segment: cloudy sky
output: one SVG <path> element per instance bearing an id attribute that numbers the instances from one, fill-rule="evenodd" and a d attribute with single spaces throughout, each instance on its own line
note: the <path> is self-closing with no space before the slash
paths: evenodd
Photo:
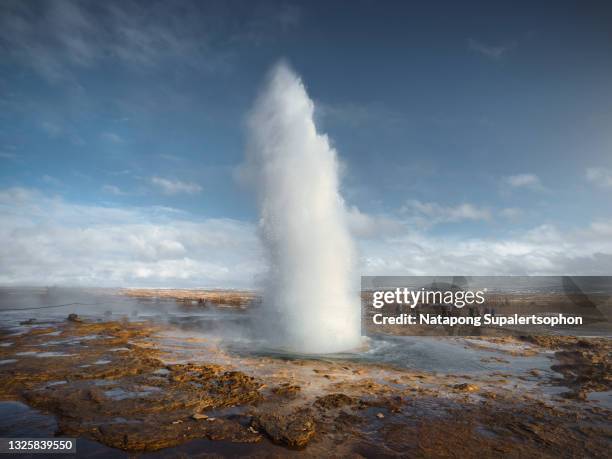
<path id="1" fill-rule="evenodd" d="M 361 274 L 612 274 L 612 8 L 608 2 L 423 2 L 419 7 L 415 2 L 147 1 L 3 1 L 0 9 L 0 284 L 140 286 L 254 286 L 262 272 L 255 203 L 236 172 L 244 158 L 245 118 L 270 66 L 284 57 L 300 75 L 316 105 L 317 128 L 329 135 L 342 163 L 342 190 L 359 250 Z"/>

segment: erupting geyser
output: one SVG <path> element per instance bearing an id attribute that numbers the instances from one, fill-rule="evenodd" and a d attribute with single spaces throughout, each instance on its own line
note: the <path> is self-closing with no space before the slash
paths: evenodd
<path id="1" fill-rule="evenodd" d="M 247 151 L 246 171 L 254 181 L 257 190 L 260 212 L 260 232 L 268 259 L 269 269 L 265 284 L 263 314 L 258 320 L 264 324 L 267 339 L 274 345 L 296 351 L 310 353 L 325 353 L 347 350 L 358 346 L 360 341 L 360 303 L 353 274 L 354 248 L 346 223 L 346 212 L 343 200 L 339 193 L 338 164 L 335 151 L 330 145 L 326 136 L 317 132 L 313 117 L 314 105 L 299 77 L 285 64 L 281 63 L 275 67 L 248 120 L 249 136 Z"/>

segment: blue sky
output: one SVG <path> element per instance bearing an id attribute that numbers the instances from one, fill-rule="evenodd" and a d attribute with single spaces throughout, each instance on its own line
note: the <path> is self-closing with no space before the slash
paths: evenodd
<path id="1" fill-rule="evenodd" d="M 3 1 L 0 9 L 0 230 L 7 245 L 1 254 L 0 283 L 65 283 L 119 285 L 252 285 L 261 271 L 254 227 L 258 217 L 251 192 L 236 180 L 236 170 L 244 158 L 245 118 L 268 71 L 280 59 L 286 59 L 301 77 L 315 103 L 317 127 L 329 135 L 342 163 L 342 193 L 349 207 L 361 257 L 361 272 L 371 274 L 612 274 L 612 6 L 602 2 L 421 2 L 139 2 Z"/>

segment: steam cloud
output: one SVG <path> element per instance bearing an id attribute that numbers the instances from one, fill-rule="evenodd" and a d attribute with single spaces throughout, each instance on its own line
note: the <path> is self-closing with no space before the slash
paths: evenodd
<path id="1" fill-rule="evenodd" d="M 335 150 L 330 146 L 327 136 L 318 133 L 313 119 L 314 105 L 299 77 L 285 63 L 280 63 L 273 70 L 248 120 L 249 140 L 247 147 L 246 171 L 256 185 L 260 211 L 260 234 L 268 257 L 269 271 L 265 282 L 263 316 L 267 337 L 273 345 L 308 353 L 324 353 L 341 351 L 356 347 L 360 341 L 359 300 L 354 283 L 353 268 L 354 248 L 346 223 L 347 212 L 339 192 L 338 165 Z"/>

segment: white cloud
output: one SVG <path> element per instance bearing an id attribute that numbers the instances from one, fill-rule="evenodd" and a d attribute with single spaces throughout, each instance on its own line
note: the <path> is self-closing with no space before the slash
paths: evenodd
<path id="1" fill-rule="evenodd" d="M 132 0 L 111 0 L 102 2 L 56 1 L 29 2 L 6 0 L 0 3 L 0 46 L 7 50 L 8 54 L 49 81 L 74 81 L 77 69 L 90 68 L 106 60 L 138 70 L 149 70 L 170 62 L 202 71 L 225 71 L 232 56 L 231 47 L 237 42 L 252 44 L 298 26 L 300 18 L 300 8 L 285 4 L 281 8 L 257 6 L 245 11 L 238 20 L 223 4 L 196 1 L 150 2 L 145 7 L 139 2 Z"/>
<path id="2" fill-rule="evenodd" d="M 592 168 L 588 168 L 586 171 L 586 177 L 588 181 L 594 184 L 603 188 L 608 188 L 612 187 L 612 170 L 607 169 L 600 167 L 596 167 Z"/>
<path id="3" fill-rule="evenodd" d="M 179 181 L 180 180 L 172 180 L 160 177 L 151 177 L 151 183 L 157 187 L 165 194 L 169 195 L 173 195 L 182 193 L 189 194 L 194 194 L 198 193 L 202 191 L 202 187 L 196 183 Z"/>
<path id="4" fill-rule="evenodd" d="M 62 119 L 61 123 L 49 121 L 45 121 L 40 124 L 42 129 L 51 139 L 64 139 L 69 141 L 75 145 L 83 145 L 85 142 L 80 136 L 77 130 L 69 123 Z"/>
<path id="5" fill-rule="evenodd" d="M 543 188 L 542 184 L 538 176 L 534 174 L 528 173 L 519 174 L 505 177 L 503 179 L 504 184 L 513 188 L 525 188 L 533 190 L 542 190 Z"/>
<path id="6" fill-rule="evenodd" d="M 375 123 L 379 124 L 382 123 L 387 127 L 402 126 L 409 122 L 409 118 L 404 114 L 390 109 L 380 104 L 358 104 L 354 103 L 342 104 L 332 104 L 322 101 L 316 101 L 315 108 L 315 117 L 317 121 L 327 122 L 326 121 L 338 122 L 356 127 L 366 125 L 370 126 Z"/>
<path id="7" fill-rule="evenodd" d="M 470 50 L 477 52 L 486 57 L 495 60 L 499 60 L 506 54 L 517 46 L 517 42 L 512 42 L 504 45 L 500 45 L 496 46 L 485 44 L 479 41 L 470 38 L 468 41 L 468 46 Z"/>
<path id="8" fill-rule="evenodd" d="M 434 236 L 418 231 L 408 231 L 400 236 L 371 239 L 361 242 L 361 275 L 608 275 L 612 270 L 612 220 L 592 224 L 588 227 L 564 232 L 553 226 L 543 225 L 521 234 L 511 236 L 484 238 L 463 238 Z"/>
<path id="9" fill-rule="evenodd" d="M 46 2 L 35 8 L 21 2 L 8 2 L 4 6 L 0 23 L 0 39 L 9 45 L 13 55 L 49 80 L 70 79 L 72 67 L 90 67 L 100 60 L 108 58 L 116 59 L 134 67 L 155 65 L 163 57 L 184 55 L 190 51 L 197 51 L 197 41 L 185 39 L 193 34 L 202 37 L 195 28 L 194 21 L 172 22 L 171 15 L 194 7 L 188 3 L 178 8 L 161 4 L 143 10 L 135 2 L 104 2 L 94 9 L 88 7 L 87 3 L 69 1 Z"/>
<path id="10" fill-rule="evenodd" d="M 354 237 L 361 238 L 380 237 L 384 235 L 389 235 L 398 234 L 403 230 L 403 226 L 398 220 L 385 216 L 372 216 L 361 212 L 357 207 L 353 206 L 347 209 L 347 220 L 349 228 Z"/>
<path id="11" fill-rule="evenodd" d="M 109 184 L 102 186 L 102 190 L 106 193 L 118 196 L 126 195 L 127 193 L 122 190 L 118 187 L 114 185 L 107 185 Z"/>
<path id="12" fill-rule="evenodd" d="M 401 210 L 417 223 L 421 226 L 426 227 L 441 223 L 447 223 L 464 221 L 468 220 L 475 221 L 486 221 L 491 219 L 491 212 L 487 209 L 476 206 L 470 203 L 463 203 L 456 206 L 443 206 L 437 203 L 429 202 L 425 203 L 417 200 L 411 200 L 404 205 Z"/>
<path id="13" fill-rule="evenodd" d="M 42 177 L 42 181 L 47 184 L 56 187 L 62 186 L 63 182 L 55 177 L 48 175 L 43 175 Z"/>
<path id="14" fill-rule="evenodd" d="M 34 190 L 19 188 L 0 190 L 0 238 L 11 243 L 0 244 L 0 284 L 42 285 L 163 286 L 239 286 L 252 285 L 254 277 L 261 271 L 261 256 L 254 225 L 230 219 L 208 219 L 196 221 L 187 214 L 164 208 L 129 208 L 77 205 L 56 197 L 46 196 Z"/>
<path id="15" fill-rule="evenodd" d="M 115 133 L 111 132 L 105 132 L 100 135 L 103 139 L 112 143 L 121 144 L 119 143 L 124 143 L 124 139 L 122 137 Z"/>
<path id="16" fill-rule="evenodd" d="M 0 247 L 0 284 L 30 285 L 150 286 L 183 287 L 211 286 L 226 287 L 253 287 L 266 267 L 255 224 L 229 219 L 201 219 L 172 208 L 150 207 L 143 208 L 79 205 L 29 189 L 9 188 L 0 191 L 0 240 L 5 241 Z M 522 233 L 476 238 L 461 238 L 450 236 L 435 236 L 414 228 L 405 222 L 388 216 L 372 216 L 352 209 L 354 233 L 359 235 L 360 272 L 364 275 L 606 275 L 612 272 L 612 219 L 593 222 L 585 227 L 564 231 L 552 225 L 542 225 Z"/>
<path id="17" fill-rule="evenodd" d="M 500 216 L 509 220 L 517 220 L 521 218 L 524 214 L 523 210 L 519 208 L 505 208 L 499 211 Z"/>

